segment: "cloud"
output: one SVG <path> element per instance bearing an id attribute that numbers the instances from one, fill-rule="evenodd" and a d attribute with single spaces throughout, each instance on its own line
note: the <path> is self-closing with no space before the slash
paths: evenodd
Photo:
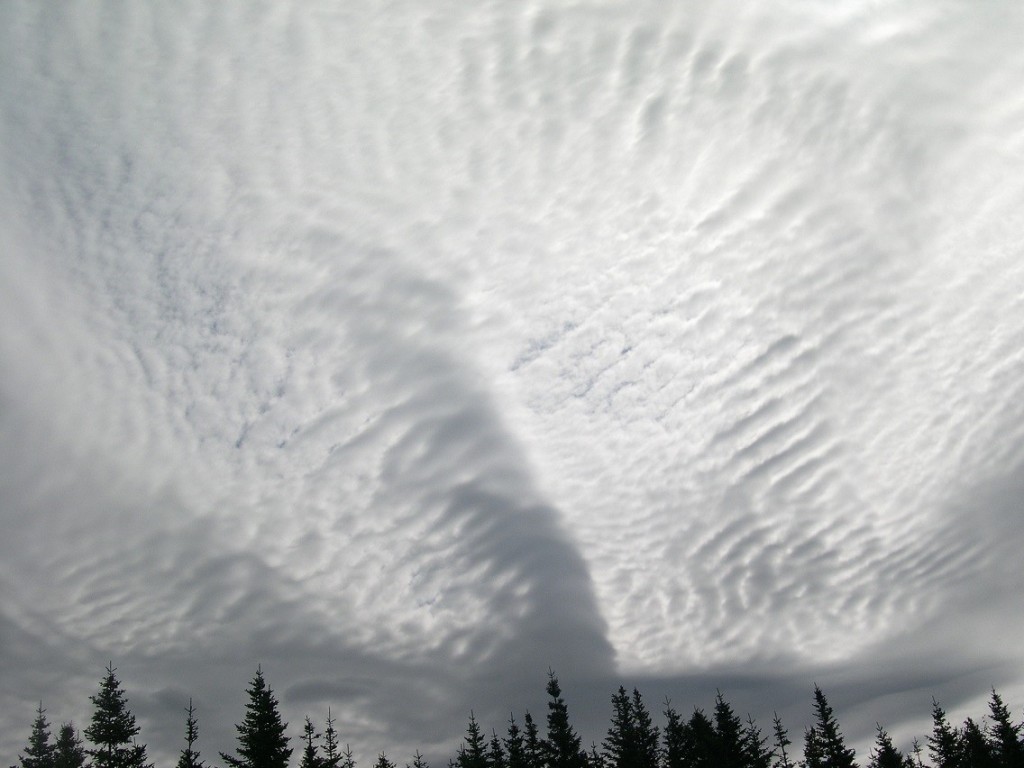
<path id="1" fill-rule="evenodd" d="M 229 749 L 232 719 L 256 662 L 263 662 L 293 721 L 332 702 L 360 750 L 446 748 L 471 708 L 497 726 L 508 706 L 536 708 L 546 666 L 556 667 L 590 728 L 600 728 L 615 674 L 632 675 L 687 706 L 719 674 L 757 711 L 772 694 L 789 701 L 824 669 L 853 710 L 935 684 L 961 702 L 987 669 L 1013 687 L 1011 643 L 977 649 L 944 621 L 952 612 L 996 629 L 1018 577 L 1008 563 L 1020 536 L 1012 511 L 1022 432 L 1019 231 L 1021 106 L 1006 97 L 1024 72 L 1013 34 L 1017 11 L 893 6 L 837 10 L 574 6 L 537 6 L 288 8 L 276 6 L 6 6 L 1 10 L 0 259 L 0 498 L 3 502 L 4 667 L 17 682 L 5 734 L 42 694 L 56 717 L 87 717 L 86 698 L 108 658 L 121 668 L 157 750 L 174 750 L 185 693 L 198 701 L 208 750 Z M 921 646 L 943 661 L 921 667 L 908 661 Z"/>

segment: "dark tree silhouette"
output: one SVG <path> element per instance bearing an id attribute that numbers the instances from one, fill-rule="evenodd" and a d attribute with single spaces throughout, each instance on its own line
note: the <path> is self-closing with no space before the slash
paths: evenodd
<path id="1" fill-rule="evenodd" d="M 338 737 L 337 732 L 334 726 L 335 721 L 329 707 L 327 719 L 325 723 L 324 740 L 324 753 L 322 759 L 322 763 L 323 768 L 337 768 L 344 757 L 339 750 Z"/>
<path id="2" fill-rule="evenodd" d="M 465 737 L 458 750 L 456 761 L 457 768 L 488 768 L 488 762 L 486 752 L 486 744 L 480 727 L 475 718 L 475 714 L 471 711 Z"/>
<path id="3" fill-rule="evenodd" d="M 387 758 L 385 753 L 381 752 L 378 757 L 377 761 L 374 765 L 374 768 L 397 768 L 394 762 Z"/>
<path id="4" fill-rule="evenodd" d="M 549 696 L 547 721 L 548 727 L 547 737 L 543 743 L 545 756 L 545 764 L 550 768 L 586 768 L 587 762 L 586 755 L 581 746 L 581 740 L 570 722 L 567 706 L 561 695 L 561 690 L 555 673 L 549 670 L 549 678 L 546 690 Z"/>
<path id="5" fill-rule="evenodd" d="M 185 738 L 186 742 L 186 747 L 182 749 L 177 764 L 177 768 L 204 768 L 205 764 L 200 758 L 199 753 L 194 747 L 198 737 L 198 726 L 192 699 L 190 699 L 186 712 L 187 713 Z"/>
<path id="6" fill-rule="evenodd" d="M 662 751 L 664 768 L 686 768 L 685 756 L 685 726 L 679 714 L 672 706 L 670 700 L 666 698 L 664 714 L 666 724 L 663 733 L 663 747 Z"/>
<path id="7" fill-rule="evenodd" d="M 1002 768 L 1024 768 L 1024 746 L 1021 742 L 1021 725 L 1012 722 L 1009 710 L 997 692 L 993 689 L 989 704 L 991 719 L 989 734 L 998 765 Z"/>
<path id="8" fill-rule="evenodd" d="M 819 687 L 815 685 L 814 697 L 815 701 L 814 708 L 816 719 L 814 729 L 819 736 L 822 752 L 823 768 L 856 768 L 855 753 L 853 749 L 847 748 L 834 716 L 825 696 Z"/>
<path id="9" fill-rule="evenodd" d="M 486 756 L 487 764 L 489 768 L 507 768 L 507 757 L 501 740 L 492 728 L 492 738 L 489 745 Z"/>
<path id="10" fill-rule="evenodd" d="M 773 715 L 773 727 L 774 739 L 775 768 L 794 768 L 793 764 L 790 760 L 786 747 L 791 745 L 792 743 L 788 736 L 788 732 L 783 725 L 780 717 L 776 711 Z"/>
<path id="11" fill-rule="evenodd" d="M 507 735 L 503 740 L 508 768 L 535 768 L 528 763 L 523 732 L 516 723 L 514 715 L 510 713 Z"/>
<path id="12" fill-rule="evenodd" d="M 752 717 L 748 715 L 747 722 L 742 733 L 744 760 L 744 765 L 748 768 L 772 768 L 773 750 L 767 747 L 768 739 L 762 735 L 761 729 L 757 726 Z"/>
<path id="13" fill-rule="evenodd" d="M 962 761 L 961 765 L 970 768 L 998 768 L 998 762 L 992 746 L 988 741 L 981 727 L 971 718 L 967 718 L 963 726 L 961 733 L 960 755 Z"/>
<path id="14" fill-rule="evenodd" d="M 80 738 L 71 722 L 62 723 L 55 745 L 54 768 L 84 768 L 86 763 L 86 753 Z"/>
<path id="15" fill-rule="evenodd" d="M 411 764 L 407 764 L 407 768 L 430 768 L 424 757 L 418 749 L 413 756 L 413 760 Z"/>
<path id="16" fill-rule="evenodd" d="M 140 730 L 133 715 L 128 708 L 125 695 L 115 674 L 115 668 L 108 664 L 105 678 L 101 681 L 99 692 L 90 698 L 95 707 L 90 726 L 85 729 L 84 736 L 94 747 L 85 751 L 91 759 L 93 768 L 151 768 L 147 761 L 145 744 L 137 744 L 135 738 Z"/>
<path id="17" fill-rule="evenodd" d="M 322 759 L 319 754 L 319 744 L 320 734 L 316 732 L 315 728 L 310 718 L 307 715 L 304 722 L 303 741 L 303 749 L 300 764 L 300 768 L 322 768 Z"/>
<path id="18" fill-rule="evenodd" d="M 716 764 L 720 768 L 744 768 L 745 759 L 743 739 L 742 722 L 724 698 L 720 691 L 717 691 L 714 712 L 714 717 L 717 747 Z"/>
<path id="19" fill-rule="evenodd" d="M 259 666 L 247 692 L 249 698 L 243 723 L 236 725 L 238 744 L 238 757 L 221 752 L 219 756 L 233 768 L 287 768 L 293 749 L 288 747 L 289 739 L 285 733 L 287 726 L 282 720 L 279 712 L 277 699 L 267 685 Z"/>
<path id="20" fill-rule="evenodd" d="M 56 746 L 51 741 L 50 727 L 45 715 L 45 710 L 40 702 L 37 708 L 35 718 L 33 722 L 28 743 L 23 753 L 20 757 L 20 768 L 54 768 L 56 756 Z"/>
<path id="21" fill-rule="evenodd" d="M 543 741 L 540 737 L 538 728 L 529 711 L 526 711 L 524 715 L 524 754 L 529 768 L 543 768 L 545 756 L 544 755 L 544 745 Z"/>
<path id="22" fill-rule="evenodd" d="M 960 733 L 949 724 L 946 714 L 937 701 L 933 699 L 932 704 L 933 733 L 928 737 L 929 749 L 936 768 L 959 768 L 961 747 L 960 740 Z"/>
<path id="23" fill-rule="evenodd" d="M 868 760 L 868 768 L 913 768 L 913 762 L 911 758 L 903 755 L 894 745 L 889 735 L 881 725 L 877 723 L 877 735 L 874 749 Z"/>

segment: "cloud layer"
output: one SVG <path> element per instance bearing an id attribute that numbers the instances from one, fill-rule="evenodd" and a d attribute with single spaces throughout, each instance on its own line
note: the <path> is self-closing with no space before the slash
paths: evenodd
<path id="1" fill-rule="evenodd" d="M 1022 188 L 1020 10 L 905 6 L 673 9 L 600 5 L 349 4 L 300 12 L 273 5 L 86 5 L 63 8 L 11 3 L 0 9 L 0 240 L 0 399 L 3 611 L 4 749 L 13 754 L 40 695 L 55 717 L 87 717 L 86 699 L 108 658 L 120 667 L 156 750 L 175 750 L 183 697 L 197 696 L 209 753 L 230 747 L 231 723 L 254 665 L 262 660 L 294 720 L 332 704 L 359 750 L 448 750 L 470 707 L 497 726 L 507 706 L 536 708 L 545 668 L 556 667 L 597 729 L 615 676 L 628 675 L 682 702 L 732 680 L 747 709 L 778 708 L 824 673 L 856 711 L 928 688 L 920 697 L 983 695 L 991 683 L 1022 694 L 1012 597 L 1022 588 L 1019 469 L 1024 465 Z"/>

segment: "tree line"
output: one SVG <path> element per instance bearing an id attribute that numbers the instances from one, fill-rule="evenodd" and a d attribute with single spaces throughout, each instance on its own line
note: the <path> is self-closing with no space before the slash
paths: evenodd
<path id="1" fill-rule="evenodd" d="M 548 672 L 546 732 L 544 737 L 529 711 L 523 715 L 522 725 L 511 714 L 502 735 L 492 728 L 489 739 L 471 711 L 465 735 L 446 768 L 859 768 L 854 748 L 848 747 L 824 692 L 815 684 L 812 704 L 813 724 L 804 729 L 802 751 L 795 748 L 777 713 L 767 736 L 749 715 L 744 722 L 719 691 L 710 713 L 696 707 L 686 718 L 665 700 L 662 726 L 657 725 L 639 690 L 620 687 L 611 697 L 612 716 L 605 739 L 585 750 L 571 720 L 556 674 Z M 54 738 L 41 702 L 38 706 L 27 744 L 14 768 L 152 768 L 145 744 L 138 741 L 139 729 L 113 665 L 108 665 L 97 693 L 89 698 L 94 706 L 90 723 L 80 734 L 70 722 L 62 723 Z M 1024 768 L 1024 723 L 1014 722 L 1006 704 L 993 688 L 987 715 L 979 720 L 969 717 L 960 725 L 952 724 L 938 702 L 932 699 L 932 732 L 925 739 L 926 749 L 917 738 L 907 755 L 897 748 L 881 724 L 865 768 Z M 237 754 L 218 753 L 226 768 L 289 768 L 295 749 L 279 710 L 278 701 L 259 667 L 246 690 L 245 716 L 237 726 Z M 321 732 L 307 715 L 300 740 L 298 768 L 357 768 L 351 749 L 341 743 L 330 709 Z M 184 742 L 175 768 L 208 768 L 197 748 L 199 732 L 197 714 L 191 699 L 185 711 Z M 399 768 L 381 751 L 372 768 Z M 430 768 L 419 750 L 405 768 Z"/>

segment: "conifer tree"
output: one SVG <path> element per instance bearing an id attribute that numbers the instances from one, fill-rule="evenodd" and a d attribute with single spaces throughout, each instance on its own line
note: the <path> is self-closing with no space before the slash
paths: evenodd
<path id="1" fill-rule="evenodd" d="M 613 710 L 611 724 L 607 735 L 603 743 L 603 753 L 607 765 L 611 768 L 637 768 L 636 741 L 636 724 L 632 704 L 624 687 L 620 685 L 617 692 L 611 698 Z"/>
<path id="2" fill-rule="evenodd" d="M 475 714 L 471 711 L 465 738 L 458 750 L 456 764 L 460 768 L 488 768 L 485 741 L 480 727 L 475 718 Z"/>
<path id="3" fill-rule="evenodd" d="M 337 734 L 334 724 L 335 720 L 332 716 L 330 706 L 325 724 L 324 739 L 324 754 L 322 758 L 322 768 L 338 768 L 343 756 L 340 752 L 338 743 Z"/>
<path id="4" fill-rule="evenodd" d="M 90 698 L 95 707 L 90 726 L 85 729 L 84 736 L 94 747 L 85 751 L 91 757 L 93 768 L 151 768 L 147 762 L 145 745 L 136 744 L 135 738 L 140 730 L 133 715 L 128 708 L 125 695 L 115 674 L 115 668 L 108 664 L 105 678 L 101 681 L 99 692 Z"/>
<path id="5" fill-rule="evenodd" d="M 238 757 L 220 752 L 221 757 L 232 768 L 286 768 L 293 750 L 288 747 L 289 738 L 285 734 L 287 724 L 282 721 L 278 708 L 278 702 L 272 691 L 267 686 L 259 666 L 247 692 L 249 697 L 243 722 L 235 726 L 238 736 Z"/>
<path id="6" fill-rule="evenodd" d="M 805 734 L 802 768 L 827 768 L 825 753 L 821 737 L 816 728 L 812 726 L 806 729 Z"/>
<path id="7" fill-rule="evenodd" d="M 524 737 L 522 732 L 515 720 L 514 714 L 510 713 L 509 724 L 507 731 L 507 736 L 503 739 L 507 761 L 508 768 L 533 768 L 528 762 Z"/>
<path id="8" fill-rule="evenodd" d="M 71 722 L 62 723 L 55 745 L 54 768 L 85 768 L 86 758 L 85 750 L 80 738 Z"/>
<path id="9" fill-rule="evenodd" d="M 742 723 L 731 707 L 725 700 L 719 690 L 716 696 L 714 715 L 717 750 L 716 764 L 721 768 L 744 768 L 744 753 L 742 733 Z"/>
<path id="10" fill-rule="evenodd" d="M 424 757 L 417 748 L 417 750 L 413 756 L 413 760 L 411 764 L 407 764 L 407 768 L 430 768 Z"/>
<path id="11" fill-rule="evenodd" d="M 341 754 L 341 759 L 339 763 L 340 768 L 355 768 L 355 762 L 353 753 L 349 744 L 347 742 Z"/>
<path id="12" fill-rule="evenodd" d="M 868 768 L 914 768 L 912 759 L 903 755 L 894 745 L 889 735 L 880 724 L 876 724 L 877 732 L 875 747 L 869 758 Z"/>
<path id="13" fill-rule="evenodd" d="M 635 761 L 638 768 L 658 768 L 660 731 L 653 723 L 650 713 L 643 701 L 638 689 L 634 687 L 631 701 L 635 731 L 635 742 L 634 746 L 636 757 Z"/>
<path id="14" fill-rule="evenodd" d="M 961 731 L 960 750 L 962 765 L 971 768 L 998 768 L 998 763 L 991 744 L 987 740 L 981 727 L 971 718 L 967 718 Z"/>
<path id="15" fill-rule="evenodd" d="M 946 714 L 937 701 L 933 698 L 932 705 L 933 733 L 928 737 L 929 749 L 936 768 L 959 768 L 961 747 L 959 732 L 949 724 Z"/>
<path id="16" fill-rule="evenodd" d="M 539 735 L 539 730 L 529 711 L 526 711 L 524 715 L 524 754 L 529 768 L 543 768 L 544 762 L 544 745 L 542 740 Z"/>
<path id="17" fill-rule="evenodd" d="M 856 768 L 855 755 L 854 750 L 847 748 L 840 732 L 832 710 L 820 688 L 815 684 L 815 704 L 816 724 L 815 729 L 819 737 L 822 750 L 823 768 Z"/>
<path id="18" fill-rule="evenodd" d="M 590 753 L 588 755 L 588 762 L 589 768 L 610 768 L 603 754 L 598 751 L 596 742 L 592 742 Z"/>
<path id="19" fill-rule="evenodd" d="M 998 765 L 1002 768 L 1024 768 L 1024 746 L 1021 742 L 1021 725 L 1012 722 L 1009 710 L 997 692 L 993 689 L 989 704 L 992 723 L 989 728 L 989 734 Z"/>
<path id="20" fill-rule="evenodd" d="M 748 768 L 772 768 L 773 751 L 767 747 L 768 739 L 764 736 L 752 717 L 748 715 L 748 719 L 743 731 L 742 738 L 744 757 L 744 765 Z"/>
<path id="21" fill-rule="evenodd" d="M 672 706 L 670 700 L 666 699 L 665 704 L 665 709 L 663 713 L 666 723 L 663 734 L 663 748 L 664 768 L 686 768 L 685 755 L 685 727 L 680 715 Z"/>
<path id="22" fill-rule="evenodd" d="M 316 732 L 315 728 L 310 718 L 306 715 L 304 723 L 303 740 L 303 748 L 302 757 L 300 763 L 300 768 L 322 768 L 322 762 L 319 752 L 319 744 L 320 734 Z"/>
<path id="23" fill-rule="evenodd" d="M 774 751 L 776 758 L 773 768 L 794 768 L 793 764 L 790 760 L 786 748 L 792 744 L 787 732 L 782 723 L 780 716 L 775 712 L 773 718 L 773 731 L 775 738 L 775 747 Z"/>
<path id="24" fill-rule="evenodd" d="M 567 706 L 561 695 L 561 690 L 555 673 L 549 670 L 549 679 L 546 690 L 549 696 L 547 721 L 548 727 L 547 737 L 543 743 L 547 768 L 586 768 L 587 762 L 586 754 L 582 749 L 581 740 L 570 723 Z"/>
<path id="25" fill-rule="evenodd" d="M 394 762 L 387 758 L 385 753 L 381 752 L 373 768 L 397 768 Z"/>
<path id="26" fill-rule="evenodd" d="M 20 768 L 54 768 L 56 747 L 51 741 L 50 727 L 45 715 L 45 711 L 40 701 L 37 708 L 29 739 L 28 744 L 20 758 Z"/>
<path id="27" fill-rule="evenodd" d="M 205 764 L 199 757 L 199 752 L 193 748 L 198 738 L 198 727 L 193 704 L 191 697 L 186 711 L 187 715 L 186 722 L 186 731 L 185 735 L 186 747 L 181 751 L 177 765 L 177 768 L 204 768 Z"/>
<path id="28" fill-rule="evenodd" d="M 489 745 L 486 756 L 486 761 L 488 768 L 508 768 L 507 757 L 501 741 L 496 732 L 492 728 L 492 738 Z"/>
<path id="29" fill-rule="evenodd" d="M 683 751 L 684 757 L 684 765 L 688 768 L 718 768 L 717 758 L 719 754 L 718 737 L 713 722 L 701 709 L 695 709 L 684 729 Z"/>

